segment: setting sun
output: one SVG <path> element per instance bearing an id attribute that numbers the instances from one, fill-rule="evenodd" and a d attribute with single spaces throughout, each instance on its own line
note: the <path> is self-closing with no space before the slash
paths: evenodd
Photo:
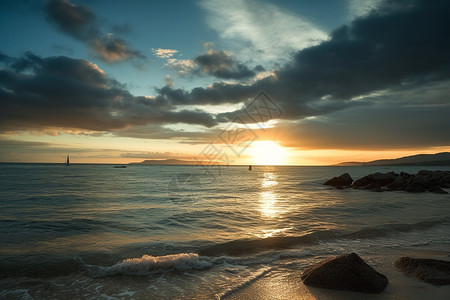
<path id="1" fill-rule="evenodd" d="M 287 153 L 285 149 L 277 144 L 276 142 L 270 141 L 258 141 L 253 143 L 249 152 L 252 156 L 253 164 L 260 165 L 281 165 L 286 164 Z"/>

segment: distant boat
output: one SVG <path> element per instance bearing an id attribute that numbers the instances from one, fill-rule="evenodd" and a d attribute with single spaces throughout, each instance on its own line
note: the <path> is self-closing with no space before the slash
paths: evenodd
<path id="1" fill-rule="evenodd" d="M 249 165 L 248 170 L 251 171 L 252 171 L 252 167 L 253 166 Z"/>
<path id="2" fill-rule="evenodd" d="M 116 168 L 125 168 L 128 166 L 120 165 L 122 166 L 117 165 L 113 167 Z"/>
<path id="3" fill-rule="evenodd" d="M 69 166 L 70 165 L 69 156 L 70 155 L 67 155 L 66 162 L 66 166 Z"/>

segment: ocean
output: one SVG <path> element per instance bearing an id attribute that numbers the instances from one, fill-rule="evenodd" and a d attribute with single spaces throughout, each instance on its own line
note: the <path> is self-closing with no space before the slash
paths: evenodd
<path id="1" fill-rule="evenodd" d="M 116 168 L 112 165 L 74 164 L 68 167 L 58 164 L 0 164 L 0 298 L 11 299 L 213 299 L 228 298 L 233 299 L 265 278 L 271 278 L 273 282 L 294 282 L 308 266 L 332 255 L 355 252 L 376 269 L 386 269 L 394 259 L 410 253 L 432 253 L 449 257 L 450 253 L 450 194 L 412 193 L 401 191 L 379 193 L 353 189 L 337 190 L 321 184 L 327 180 L 347 171 L 355 180 L 376 171 L 417 173 L 420 169 L 449 171 L 449 167 L 312 167 L 254 166 L 252 172 L 245 166 L 218 166 L 214 168 L 183 166 L 131 165 L 126 168 Z"/>

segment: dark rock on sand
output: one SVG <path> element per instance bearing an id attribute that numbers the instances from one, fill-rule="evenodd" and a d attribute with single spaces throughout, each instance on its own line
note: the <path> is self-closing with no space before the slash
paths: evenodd
<path id="1" fill-rule="evenodd" d="M 446 285 L 450 284 L 450 262 L 446 261 L 431 259 L 417 259 L 409 257 L 402 257 L 394 262 L 394 266 L 401 270 L 406 274 L 414 276 L 426 282 L 430 283 L 434 285 Z"/>
<path id="2" fill-rule="evenodd" d="M 376 271 L 362 260 L 356 253 L 351 253 L 340 256 L 327 259 L 311 267 L 304 271 L 301 277 L 303 284 L 324 288 L 348 291 L 371 293 L 380 293 L 385 289 L 388 283 L 387 277 Z"/>
<path id="3" fill-rule="evenodd" d="M 349 186 L 353 183 L 353 179 L 352 178 L 348 173 L 345 173 L 337 177 L 333 177 L 333 178 L 324 183 L 324 185 L 328 185 L 336 187 L 340 187 Z"/>

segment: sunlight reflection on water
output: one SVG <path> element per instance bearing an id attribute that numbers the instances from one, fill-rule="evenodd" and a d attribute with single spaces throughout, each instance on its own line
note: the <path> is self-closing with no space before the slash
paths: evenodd
<path id="1" fill-rule="evenodd" d="M 279 183 L 276 180 L 276 175 L 273 173 L 265 173 L 261 183 L 261 186 L 263 189 L 260 194 L 260 210 L 263 217 L 269 218 L 273 218 L 278 216 L 279 212 L 277 205 L 277 195 L 271 189 Z"/>

